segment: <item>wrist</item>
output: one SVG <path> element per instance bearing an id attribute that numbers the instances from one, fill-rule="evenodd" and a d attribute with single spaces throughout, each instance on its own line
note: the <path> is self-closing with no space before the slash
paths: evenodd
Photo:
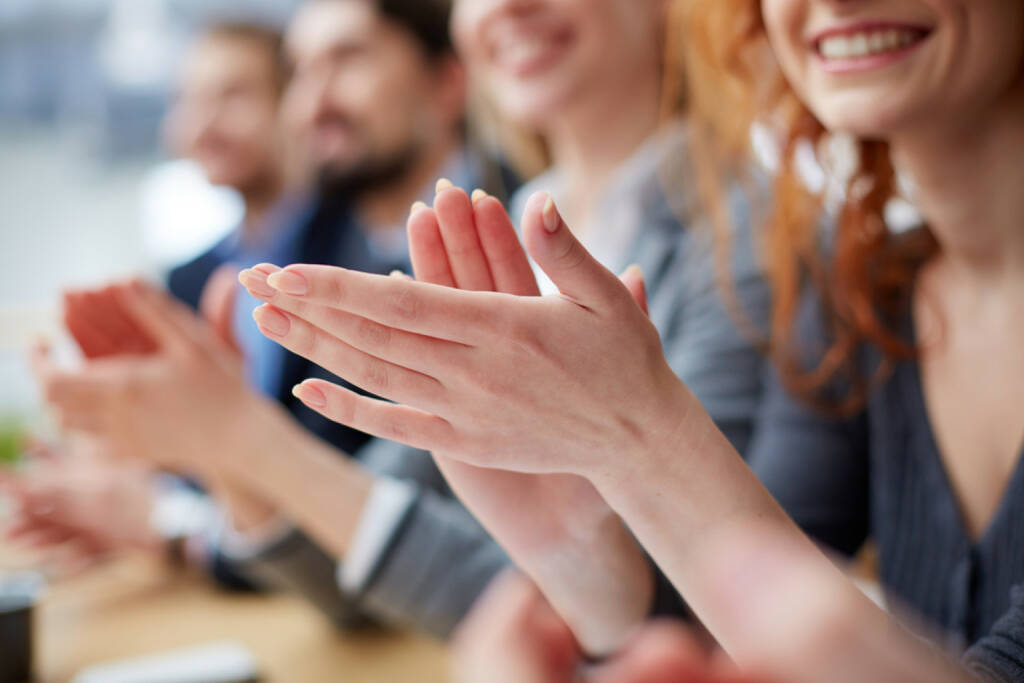
<path id="1" fill-rule="evenodd" d="M 632 431 L 632 438 L 625 441 L 603 461 L 592 461 L 581 474 L 591 481 L 604 500 L 608 500 L 607 493 L 617 491 L 622 485 L 654 481 L 670 467 L 678 466 L 680 457 L 701 452 L 708 441 L 719 431 L 701 404 L 685 385 L 666 365 L 667 376 L 657 383 L 659 387 L 647 393 L 648 401 L 636 401 L 638 418 L 628 421 L 637 426 Z"/>
<path id="2" fill-rule="evenodd" d="M 573 631 L 584 650 L 593 655 L 610 654 L 624 645 L 649 615 L 654 595 L 654 575 L 648 559 L 622 520 L 608 505 L 589 481 L 570 475 L 562 475 L 562 481 L 550 481 L 557 491 L 537 499 L 552 501 L 544 515 L 552 521 L 549 533 L 519 548 L 515 559 L 533 579 Z"/>
<path id="3" fill-rule="evenodd" d="M 374 478 L 361 466 L 307 432 L 286 415 L 276 416 L 269 410 L 266 415 L 257 417 L 254 421 L 259 423 L 242 436 L 229 454 L 230 469 L 226 468 L 223 473 L 229 486 L 236 491 L 245 491 L 250 501 L 257 500 L 303 530 L 337 558 L 344 557 L 351 543 L 363 510 L 374 486 Z"/>
<path id="4" fill-rule="evenodd" d="M 264 498 L 244 488 L 238 486 L 236 482 L 219 480 L 213 484 L 212 489 L 221 506 L 232 529 L 237 532 L 244 535 L 255 529 L 257 530 L 265 528 L 276 520 L 280 521 L 280 516 L 276 507 Z"/>

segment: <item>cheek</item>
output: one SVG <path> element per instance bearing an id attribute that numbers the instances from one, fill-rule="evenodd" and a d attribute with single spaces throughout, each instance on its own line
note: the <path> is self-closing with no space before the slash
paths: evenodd
<path id="1" fill-rule="evenodd" d="M 464 60 L 471 64 L 485 55 L 482 37 L 484 15 L 482 9 L 480 0 L 460 0 L 456 3 L 453 13 L 451 29 L 454 42 L 458 51 Z"/>
<path id="2" fill-rule="evenodd" d="M 987 80 L 1020 85 L 1024 80 L 1024 2 L 1015 2 L 994 0 L 983 3 L 988 6 L 983 16 L 973 23 L 970 40 L 975 47 L 972 51 L 978 55 L 979 66 L 975 71 L 974 77 L 981 81 Z"/>
<path id="3" fill-rule="evenodd" d="M 784 75 L 792 88 L 806 101 L 807 95 L 808 80 L 807 65 L 811 56 L 804 43 L 803 30 L 807 15 L 806 0 L 762 0 L 761 5 L 762 16 L 768 40 L 775 58 Z"/>

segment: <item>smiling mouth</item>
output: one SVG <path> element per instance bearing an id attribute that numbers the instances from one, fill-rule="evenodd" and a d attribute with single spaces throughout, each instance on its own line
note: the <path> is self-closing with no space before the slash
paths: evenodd
<path id="1" fill-rule="evenodd" d="M 494 49 L 495 61 L 500 67 L 518 76 L 525 76 L 544 69 L 559 58 L 565 51 L 571 40 L 571 33 L 563 30 L 549 30 L 544 32 L 520 33 L 513 33 L 496 42 Z"/>
<path id="2" fill-rule="evenodd" d="M 930 30 L 916 27 L 885 25 L 880 25 L 826 34 L 813 42 L 819 56 L 826 62 L 845 62 L 894 55 L 912 50 L 930 35 Z"/>

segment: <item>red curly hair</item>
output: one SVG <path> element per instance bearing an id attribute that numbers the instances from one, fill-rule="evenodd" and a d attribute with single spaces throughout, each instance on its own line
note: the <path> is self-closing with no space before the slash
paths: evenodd
<path id="1" fill-rule="evenodd" d="M 726 228 L 724 191 L 750 165 L 752 125 L 767 124 L 780 138 L 780 163 L 775 179 L 772 209 L 761 247 L 774 301 L 769 348 L 789 389 L 822 405 L 822 388 L 838 379 L 846 389 L 841 397 L 828 401 L 827 407 L 847 414 L 862 406 L 873 383 L 856 361 L 857 351 L 869 344 L 881 350 L 888 367 L 895 360 L 915 357 L 915 350 L 902 332 L 900 321 L 921 265 L 935 254 L 938 246 L 927 228 L 897 235 L 887 229 L 884 216 L 886 204 L 898 194 L 896 176 L 886 143 L 859 141 L 860 167 L 849 186 L 867 189 L 848 193 L 838 213 L 834 236 L 828 249 L 822 248 L 822 199 L 807 188 L 795 166 L 796 146 L 809 143 L 816 149 L 828 131 L 800 101 L 781 73 L 768 41 L 759 0 L 673 0 L 670 20 L 669 61 L 673 81 L 686 84 L 676 94 L 686 98 L 693 128 L 693 152 L 702 198 L 714 223 Z M 809 284 L 815 288 L 823 304 L 831 345 L 814 368 L 805 366 L 795 331 L 799 302 Z"/>

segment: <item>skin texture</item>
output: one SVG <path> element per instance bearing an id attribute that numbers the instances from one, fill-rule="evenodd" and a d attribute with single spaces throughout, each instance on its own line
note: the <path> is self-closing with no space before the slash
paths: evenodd
<path id="1" fill-rule="evenodd" d="M 649 625 L 630 637 L 622 651 L 599 666 L 585 667 L 582 654 L 570 631 L 536 588 L 522 576 L 510 572 L 497 578 L 462 624 L 453 641 L 453 663 L 455 680 L 467 683 L 483 680 L 508 683 L 760 683 L 759 679 L 739 675 L 725 660 L 711 661 L 690 632 L 680 624 L 658 623 Z"/>
<path id="2" fill-rule="evenodd" d="M 935 681 L 941 683 L 971 680 L 940 654 L 923 647 L 916 638 L 893 623 L 874 629 L 864 628 L 863 605 L 846 603 L 831 592 L 832 576 L 805 547 L 795 546 L 770 528 L 755 524 L 731 529 L 708 543 L 703 561 L 737 570 L 719 575 L 707 588 L 707 594 L 753 644 L 742 674 L 722 653 L 708 654 L 686 628 L 678 624 L 651 623 L 638 631 L 618 654 L 596 666 L 585 667 L 570 632 L 532 584 L 517 574 L 499 577 L 460 628 L 454 640 L 454 663 L 457 681 L 491 680 L 497 671 L 509 677 L 495 680 L 535 683 L 567 683 L 581 680 L 593 683 L 767 683 L 771 682 L 808 683 L 825 680 L 843 682 L 877 681 L 884 683 Z"/>
<path id="3" fill-rule="evenodd" d="M 522 568 L 534 575 L 571 624 L 584 648 L 594 653 L 613 652 L 647 614 L 654 587 L 648 563 L 623 524 L 584 478 L 568 475 L 527 475 L 475 467 L 435 450 L 434 458 L 452 487 L 485 526 L 492 531 Z M 409 240 L 415 272 L 421 280 L 446 287 L 538 296 L 535 278 L 509 218 L 498 200 L 476 193 L 473 203 L 464 191 L 442 182 L 433 208 L 416 206 L 409 220 Z M 240 279 L 255 293 L 273 293 L 265 279 L 280 269 L 263 264 L 242 274 Z M 642 279 L 632 271 L 623 278 L 638 301 L 645 305 Z M 602 607 L 600 618 L 594 618 L 594 604 Z M 260 329 L 273 333 L 263 320 Z M 566 572 L 568 564 L 581 570 Z"/>
<path id="4" fill-rule="evenodd" d="M 680 386 L 659 354 L 658 335 L 625 286 L 587 254 L 554 212 L 556 233 L 544 229 L 545 194 L 530 200 L 522 223 L 532 255 L 562 287 L 563 295 L 551 297 L 512 297 L 500 293 L 455 291 L 437 286 L 317 266 L 294 266 L 266 277 L 266 287 L 249 291 L 273 304 L 257 310 L 257 321 L 281 344 L 326 366 L 344 371 L 358 385 L 410 406 L 396 406 L 358 397 L 325 382 L 305 383 L 296 391 L 331 417 L 348 417 L 379 432 L 402 428 L 401 437 L 417 446 L 442 451 L 476 465 L 536 473 L 563 471 L 589 472 L 633 448 L 638 433 L 649 439 L 650 431 L 621 417 L 621 407 L 645 398 L 626 394 L 628 387 L 604 386 L 600 398 L 583 396 L 568 406 L 554 393 L 580 375 L 601 377 L 614 368 L 625 368 L 657 385 Z M 527 337 L 531 329 L 549 329 L 555 335 L 571 320 L 576 338 L 571 346 L 552 340 L 543 346 Z M 513 367 L 542 367 L 548 376 L 542 385 L 510 381 Z M 561 437 L 546 425 L 556 414 L 561 425 L 572 422 L 571 437 Z M 595 345 L 617 348 L 613 358 L 593 354 Z M 580 330 L 601 331 L 605 338 L 586 341 Z M 450 371 L 443 382 L 430 374 Z M 670 410 L 649 405 L 652 415 Z M 507 402 L 519 411 L 513 415 L 502 404 Z"/>

